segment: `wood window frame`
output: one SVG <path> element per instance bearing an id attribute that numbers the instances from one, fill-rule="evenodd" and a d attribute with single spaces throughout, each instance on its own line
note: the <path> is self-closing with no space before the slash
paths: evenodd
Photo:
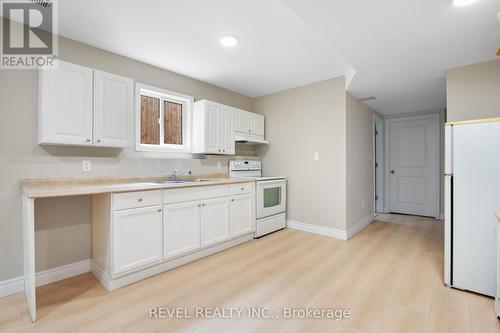
<path id="1" fill-rule="evenodd" d="M 136 104 L 135 131 L 136 151 L 176 152 L 192 152 L 191 140 L 192 124 L 192 113 L 194 98 L 190 96 L 171 91 L 166 90 L 138 83 L 136 85 Z M 141 143 L 141 96 L 145 96 L 160 99 L 160 120 L 159 125 L 160 144 L 145 144 Z M 164 131 L 164 101 L 166 101 L 182 105 L 182 145 L 172 144 L 167 144 L 164 142 L 165 138 Z"/>

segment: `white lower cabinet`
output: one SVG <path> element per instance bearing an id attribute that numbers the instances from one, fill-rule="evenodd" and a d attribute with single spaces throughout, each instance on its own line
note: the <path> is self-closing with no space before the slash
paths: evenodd
<path id="1" fill-rule="evenodd" d="M 250 182 L 241 184 L 192 187 L 119 193 L 92 194 L 92 272 L 109 291 L 162 272 L 252 239 L 255 231 L 255 183 Z"/>
<path id="2" fill-rule="evenodd" d="M 112 220 L 113 264 L 113 275 L 115 275 L 138 268 L 144 267 L 158 262 L 162 260 L 163 250 L 162 227 L 162 214 L 161 205 L 148 207 L 118 211 L 113 212 Z"/>
<path id="3" fill-rule="evenodd" d="M 235 237 L 247 233 L 255 231 L 255 215 L 254 192 L 249 194 L 237 195 L 230 197 L 230 237 Z"/>
<path id="4" fill-rule="evenodd" d="M 212 199 L 201 202 L 201 246 L 207 246 L 221 242 L 229 238 L 229 200 L 226 196 L 222 198 Z"/>
<path id="5" fill-rule="evenodd" d="M 199 201 L 174 204 L 164 205 L 164 229 L 163 233 L 164 237 L 164 257 L 167 258 L 175 256 L 195 250 L 200 248 L 200 213 L 201 205 Z"/>

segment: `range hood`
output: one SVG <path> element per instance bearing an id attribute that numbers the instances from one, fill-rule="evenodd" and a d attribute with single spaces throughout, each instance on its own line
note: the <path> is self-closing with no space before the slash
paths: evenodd
<path id="1" fill-rule="evenodd" d="M 236 143 L 244 144 L 249 145 L 256 145 L 269 144 L 269 142 L 262 137 L 249 134 L 249 135 L 241 133 L 236 133 L 235 135 L 235 139 Z"/>

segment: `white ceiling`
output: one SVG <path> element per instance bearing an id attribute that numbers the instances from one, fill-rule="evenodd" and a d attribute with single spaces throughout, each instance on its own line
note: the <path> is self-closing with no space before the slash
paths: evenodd
<path id="1" fill-rule="evenodd" d="M 342 75 L 347 75 L 348 90 L 357 97 L 375 95 L 377 99 L 367 103 L 383 114 L 391 114 L 429 110 L 445 107 L 445 71 L 449 68 L 494 59 L 496 47 L 500 44 L 500 22 L 495 18 L 500 9 L 500 0 L 483 0 L 471 6 L 459 8 L 450 5 L 450 0 L 381 0 L 377 1 L 357 0 L 255 0 L 249 1 L 227 0 L 105 0 L 62 0 L 59 9 L 59 30 L 62 35 L 104 49 L 254 97 Z M 239 36 L 240 43 L 235 49 L 225 49 L 217 42 L 224 33 Z"/>

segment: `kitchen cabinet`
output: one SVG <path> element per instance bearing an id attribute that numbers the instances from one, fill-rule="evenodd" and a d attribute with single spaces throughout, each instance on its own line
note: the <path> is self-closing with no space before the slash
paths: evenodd
<path id="1" fill-rule="evenodd" d="M 221 242 L 229 238 L 229 200 L 226 196 L 222 198 L 219 198 L 208 200 L 201 202 L 201 246 L 207 246 Z"/>
<path id="2" fill-rule="evenodd" d="M 259 136 L 262 140 L 264 137 L 264 116 L 259 114 L 237 109 L 234 109 L 234 114 L 235 132 L 240 132 L 238 133 L 249 135 L 247 134 Z"/>
<path id="3" fill-rule="evenodd" d="M 168 205 L 164 205 L 164 257 L 167 258 L 190 252 L 200 248 L 200 217 L 201 203 L 198 201 L 193 201 L 191 202 L 181 203 Z"/>
<path id="4" fill-rule="evenodd" d="M 93 76 L 91 68 L 59 61 L 58 69 L 41 69 L 39 72 L 39 94 L 38 139 L 39 144 L 91 145 L 93 144 L 92 127 L 92 111 L 93 85 L 92 78 Z"/>
<path id="5" fill-rule="evenodd" d="M 133 80 L 128 78 L 96 70 L 94 70 L 94 144 L 99 146 L 116 147 L 126 147 L 130 146 L 132 115 L 133 117 Z"/>
<path id="6" fill-rule="evenodd" d="M 236 236 L 255 231 L 255 214 L 254 193 L 249 194 L 235 195 L 230 198 L 230 237 L 236 237 Z"/>
<path id="7" fill-rule="evenodd" d="M 205 186 L 183 186 L 137 191 L 128 191 L 120 193 L 92 194 L 92 271 L 108 291 L 162 272 L 252 239 L 255 231 L 255 184 L 251 181 L 242 183 Z"/>
<path id="8" fill-rule="evenodd" d="M 206 100 L 202 100 L 194 103 L 193 138 L 193 153 L 208 154 L 235 155 L 235 147 L 233 125 L 233 112 L 232 108 Z"/>
<path id="9" fill-rule="evenodd" d="M 38 144 L 45 144 L 117 147 L 121 148 L 130 146 L 131 133 L 130 129 L 133 116 L 133 80 L 128 78 L 61 61 L 58 61 L 58 69 L 40 69 L 39 74 L 39 105 Z"/>
<path id="10" fill-rule="evenodd" d="M 113 238 L 113 275 L 117 275 L 121 273 L 144 267 L 158 262 L 162 260 L 163 256 L 162 221 L 162 210 L 160 205 L 148 207 L 117 211 L 113 212 L 112 222 Z"/>

